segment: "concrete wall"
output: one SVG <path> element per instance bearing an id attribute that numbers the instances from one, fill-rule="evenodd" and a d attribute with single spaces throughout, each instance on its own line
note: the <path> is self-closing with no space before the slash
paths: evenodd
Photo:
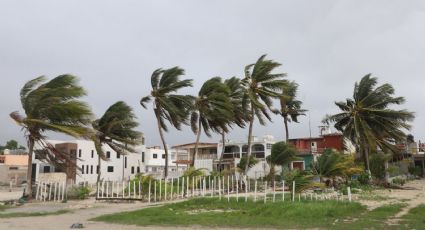
<path id="1" fill-rule="evenodd" d="M 1 155 L 0 157 L 6 166 L 7 165 L 11 165 L 18 166 L 16 165 L 25 166 L 28 164 L 28 155 Z"/>
<path id="2" fill-rule="evenodd" d="M 0 183 L 3 184 L 9 184 L 11 180 L 16 186 L 16 184 L 20 184 L 25 181 L 26 181 L 27 170 L 27 166 L 15 165 L 0 165 Z"/>

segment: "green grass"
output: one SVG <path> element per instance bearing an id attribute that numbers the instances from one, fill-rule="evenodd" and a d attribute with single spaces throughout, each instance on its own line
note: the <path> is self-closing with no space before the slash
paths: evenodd
<path id="1" fill-rule="evenodd" d="M 410 210 L 406 215 L 402 217 L 400 223 L 399 221 L 400 226 L 394 226 L 396 230 L 397 229 L 425 229 L 425 205 L 420 205 Z"/>
<path id="2" fill-rule="evenodd" d="M 35 217 L 42 216 L 55 215 L 59 215 L 64 214 L 70 212 L 69 210 L 57 210 L 59 211 L 51 212 L 23 212 L 5 213 L 0 213 L 0 218 L 8 218 L 25 217 Z"/>
<path id="3" fill-rule="evenodd" d="M 270 203 L 265 204 L 261 201 L 255 203 L 251 200 L 246 203 L 241 199 L 237 202 L 233 198 L 229 204 L 226 199 L 220 200 L 213 198 L 208 199 L 195 199 L 183 202 L 158 207 L 148 208 L 136 211 L 107 215 L 98 217 L 92 220 L 112 223 L 127 224 L 145 226 L 149 225 L 164 226 L 191 226 L 195 225 L 199 226 L 218 227 L 255 228 L 327 228 L 337 220 L 351 218 L 359 216 L 366 211 L 365 207 L 358 203 L 354 203 L 330 201 L 322 201 L 282 202 Z"/>
<path id="4" fill-rule="evenodd" d="M 370 211 L 366 212 L 354 219 L 341 220 L 337 223 L 332 225 L 334 226 L 331 229 L 357 230 L 358 229 L 387 229 L 390 227 L 386 225 L 386 221 L 397 213 L 400 212 L 403 207 L 405 207 L 405 204 L 391 204 L 382 206 Z"/>

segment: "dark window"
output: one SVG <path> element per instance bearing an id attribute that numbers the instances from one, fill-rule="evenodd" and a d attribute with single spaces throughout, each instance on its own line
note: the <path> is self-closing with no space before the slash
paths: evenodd
<path id="1" fill-rule="evenodd" d="M 90 174 L 93 174 L 93 165 L 91 165 L 90 168 Z"/>
<path id="2" fill-rule="evenodd" d="M 153 154 L 153 158 L 156 159 L 157 159 L 157 154 Z"/>
<path id="3" fill-rule="evenodd" d="M 106 156 L 109 160 L 111 153 L 110 155 L 110 151 L 108 151 L 106 152 Z"/>
<path id="4" fill-rule="evenodd" d="M 107 172 L 113 172 L 114 171 L 114 167 L 112 166 L 108 166 L 107 168 Z"/>
<path id="5" fill-rule="evenodd" d="M 120 153 L 117 153 L 117 159 L 120 159 Z"/>
<path id="6" fill-rule="evenodd" d="M 165 159 L 165 154 L 162 154 L 162 159 Z"/>
<path id="7" fill-rule="evenodd" d="M 94 158 L 94 150 L 91 150 L 91 158 Z"/>
<path id="8" fill-rule="evenodd" d="M 124 157 L 125 161 L 125 168 L 127 168 L 127 157 Z"/>
<path id="9" fill-rule="evenodd" d="M 131 169 L 131 174 L 134 174 L 134 166 L 132 166 Z"/>
<path id="10" fill-rule="evenodd" d="M 80 149 L 79 148 L 78 153 L 79 158 L 83 157 L 82 156 L 82 150 Z"/>
<path id="11" fill-rule="evenodd" d="M 9 167 L 9 170 L 18 170 L 18 167 Z"/>
<path id="12" fill-rule="evenodd" d="M 140 173 L 140 167 L 138 165 L 137 169 L 137 173 Z"/>
<path id="13" fill-rule="evenodd" d="M 82 174 L 84 174 L 84 165 L 82 165 L 81 170 Z"/>
<path id="14" fill-rule="evenodd" d="M 50 166 L 44 166 L 43 168 L 43 172 L 46 173 L 50 172 Z"/>
<path id="15" fill-rule="evenodd" d="M 96 166 L 96 174 L 99 174 L 99 166 Z"/>
<path id="16" fill-rule="evenodd" d="M 142 162 L 145 162 L 145 152 L 142 152 Z"/>
<path id="17" fill-rule="evenodd" d="M 89 165 L 86 165 L 86 174 L 89 174 Z"/>

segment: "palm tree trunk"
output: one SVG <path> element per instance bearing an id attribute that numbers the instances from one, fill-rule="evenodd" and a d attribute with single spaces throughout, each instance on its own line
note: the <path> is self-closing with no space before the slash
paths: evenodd
<path id="1" fill-rule="evenodd" d="M 252 103 L 251 104 L 251 109 L 250 116 L 251 114 L 249 128 L 248 138 L 248 142 L 247 157 L 245 169 L 245 175 L 247 175 L 249 168 L 249 162 L 251 154 L 252 136 L 253 129 L 254 117 L 254 109 Z"/>
<path id="2" fill-rule="evenodd" d="M 198 154 L 198 149 L 200 138 L 201 133 L 202 131 L 201 120 L 199 117 L 198 126 L 198 130 L 195 144 L 195 148 L 192 158 L 191 166 L 194 167 L 194 164 Z"/>
<path id="3" fill-rule="evenodd" d="M 32 161 L 34 149 L 34 140 L 30 137 L 28 141 L 28 149 L 29 149 L 28 154 L 28 158 L 27 177 L 27 183 L 26 194 L 24 195 L 27 195 L 29 200 L 32 198 Z"/>
<path id="4" fill-rule="evenodd" d="M 225 132 L 223 131 L 221 132 L 222 142 L 222 151 L 221 155 L 219 159 L 217 171 L 220 172 L 221 172 L 221 165 L 222 161 L 225 151 Z"/>
<path id="5" fill-rule="evenodd" d="M 283 117 L 284 121 L 285 131 L 286 137 L 285 135 L 286 139 L 286 143 L 288 143 L 289 139 L 289 135 L 288 124 L 288 118 L 285 116 Z"/>
<path id="6" fill-rule="evenodd" d="M 161 126 L 159 110 L 155 109 L 155 116 L 156 114 L 158 128 L 161 140 L 162 141 L 165 153 L 165 161 L 164 174 L 164 178 L 167 178 L 168 176 L 168 149 L 165 140 L 162 128 Z"/>
<path id="7" fill-rule="evenodd" d="M 366 146 L 365 146 L 363 151 L 364 155 L 364 160 L 366 173 L 370 176 L 368 177 L 371 177 L 370 167 L 369 160 L 369 148 Z"/>
<path id="8" fill-rule="evenodd" d="M 97 169 L 97 185 L 96 198 L 98 198 L 99 188 L 99 184 L 101 177 L 101 158 L 99 154 L 98 155 L 98 165 L 96 171 Z"/>

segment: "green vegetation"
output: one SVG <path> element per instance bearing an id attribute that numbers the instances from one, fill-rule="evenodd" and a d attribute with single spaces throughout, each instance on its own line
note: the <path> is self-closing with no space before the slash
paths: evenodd
<path id="1" fill-rule="evenodd" d="M 412 209 L 405 215 L 401 217 L 401 221 L 399 222 L 400 226 L 393 226 L 397 229 L 425 229 L 425 215 L 424 217 L 425 209 L 425 205 L 420 205 Z"/>
<path id="2" fill-rule="evenodd" d="M 0 218 L 8 218 L 25 217 L 35 217 L 53 215 L 59 215 L 71 212 L 68 210 L 57 210 L 59 211 L 51 212 L 22 212 L 4 213 L 0 213 Z"/>
<path id="3" fill-rule="evenodd" d="M 18 147 L 18 143 L 17 141 L 12 139 L 12 140 L 7 141 L 5 145 L 0 145 L 0 154 L 3 150 L 7 149 L 12 150 L 20 149 L 22 150 L 26 150 L 26 148 L 24 146 L 20 145 Z"/>
<path id="4" fill-rule="evenodd" d="M 91 190 L 89 187 L 85 186 L 76 186 L 78 187 L 73 187 L 68 191 L 67 196 L 68 199 L 79 199 L 81 200 L 86 199 L 88 198 L 91 191 Z"/>
<path id="5" fill-rule="evenodd" d="M 248 228 L 312 228 L 316 227 L 327 228 L 337 219 L 344 218 L 353 218 L 366 211 L 365 207 L 357 203 L 343 203 L 334 201 L 314 202 L 302 201 L 304 202 L 280 202 L 263 204 L 262 202 L 255 203 L 251 201 L 237 203 L 233 198 L 229 204 L 227 201 L 215 199 L 195 199 L 184 202 L 172 204 L 159 207 L 148 208 L 136 211 L 102 216 L 93 220 L 115 223 L 145 226 L 149 225 L 164 226 L 188 226 L 225 227 Z"/>

